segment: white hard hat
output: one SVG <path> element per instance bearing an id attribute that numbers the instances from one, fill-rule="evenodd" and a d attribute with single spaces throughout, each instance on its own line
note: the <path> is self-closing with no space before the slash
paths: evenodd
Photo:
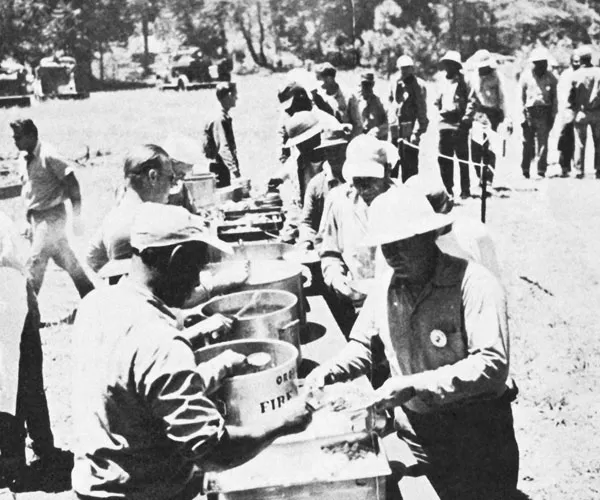
<path id="1" fill-rule="evenodd" d="M 446 54 L 442 57 L 441 61 L 450 61 L 455 63 L 461 66 L 462 68 L 461 54 L 457 51 L 451 50 L 446 52 Z"/>
<path id="2" fill-rule="evenodd" d="M 530 62 L 533 62 L 548 61 L 549 57 L 548 51 L 545 49 L 540 47 L 538 48 L 534 48 L 531 53 L 529 59 Z"/>
<path id="3" fill-rule="evenodd" d="M 396 62 L 397 68 L 407 67 L 410 66 L 414 66 L 414 61 L 410 56 L 406 55 L 401 55 L 397 60 L 397 64 Z"/>

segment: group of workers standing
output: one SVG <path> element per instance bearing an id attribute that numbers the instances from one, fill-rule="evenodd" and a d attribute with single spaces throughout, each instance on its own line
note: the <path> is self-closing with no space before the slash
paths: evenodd
<path id="1" fill-rule="evenodd" d="M 374 92 L 374 73 L 362 74 L 359 92 L 347 96 L 336 81 L 336 69 L 326 63 L 316 68 L 323 92 L 315 92 L 292 80 L 277 95 L 286 116 L 279 130 L 286 173 L 270 180 L 271 189 L 280 184 L 294 164 L 303 205 L 299 244 L 319 251 L 325 296 L 349 342 L 335 359 L 313 371 L 306 384 L 311 390 L 369 373 L 377 390 L 377 409 L 391 411 L 398 434 L 407 442 L 442 499 L 506 499 L 516 491 L 519 457 L 510 408 L 518 390 L 509 376 L 509 339 L 504 291 L 491 237 L 480 223 L 452 217 L 454 154 L 459 161 L 462 197 L 471 196 L 468 166 L 469 131 L 476 120 L 493 130 L 507 120 L 505 92 L 491 56 L 482 57 L 473 83 L 465 81 L 460 54 L 451 50 L 440 60 L 445 73 L 435 104 L 440 113 L 439 139 L 441 184 L 419 173 L 417 147 L 428 126 L 426 84 L 415 75 L 413 59 L 402 55 L 389 95 L 394 117 Z M 20 272 L 22 296 L 27 298 L 22 320 L 20 367 L 13 415 L 4 404 L 0 410 L 2 459 L 11 454 L 4 429 L 12 429 L 19 442 L 11 445 L 17 466 L 3 468 L 0 475 L 7 483 L 23 462 L 25 426 L 41 456 L 56 457 L 43 388 L 39 316 L 35 299 L 50 257 L 70 274 L 82 298 L 75 323 L 73 395 L 75 465 L 72 474 L 74 490 L 80 499 L 188 499 L 198 494 L 206 463 L 231 465 L 250 458 L 279 435 L 304 429 L 311 417 L 301 398 L 289 403 L 277 419 L 251 427 L 228 426 L 210 398 L 223 379 L 245 360 L 231 351 L 196 367 L 193 351 L 213 331 L 227 332 L 234 320 L 220 315 L 185 329 L 195 305 L 213 295 L 237 288 L 247 277 L 247 270 L 209 279 L 204 271 L 210 249 L 230 253 L 232 248 L 208 234 L 205 221 L 181 207 L 169 205 L 171 189 L 191 167 L 158 145 L 144 145 L 129 152 L 123 165 L 124 189 L 89 245 L 88 266 L 95 271 L 127 261 L 127 270 L 116 285 L 96 289 L 68 244 L 66 202 L 70 202 L 75 232 L 80 228 L 81 193 L 73 169 L 42 141 L 32 120 L 17 120 L 11 124 L 16 147 L 24 153 L 24 194 L 32 241 L 31 257 L 26 269 L 11 260 L 10 223 L 2 228 L 1 265 Z M 526 70 L 521 79 L 524 114 L 524 174 L 529 174 L 529 163 L 535 156 L 539 175 L 545 174 L 547 137 L 560 105 L 556 79 L 548 71 L 545 53 L 532 53 L 533 70 Z M 561 167 L 567 172 L 569 126 L 573 127 L 575 169 L 583 174 L 582 146 L 588 123 L 597 142 L 598 73 L 584 49 L 573 56 L 573 70 L 568 77 L 568 107 L 574 117 L 561 128 Z M 237 90 L 231 82 L 216 88 L 221 110 L 206 126 L 202 146 L 221 187 L 240 175 L 230 110 L 236 105 Z M 494 166 L 494 151 L 475 141 L 469 146 L 475 164 Z"/>

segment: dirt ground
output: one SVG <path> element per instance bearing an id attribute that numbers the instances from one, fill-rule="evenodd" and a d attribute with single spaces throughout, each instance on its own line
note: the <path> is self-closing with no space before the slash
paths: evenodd
<path id="1" fill-rule="evenodd" d="M 549 168 L 549 177 L 541 181 L 523 181 L 519 176 L 520 140 L 515 136 L 509 141 L 508 156 L 499 162 L 498 186 L 507 187 L 488 200 L 488 226 L 495 236 L 510 313 L 512 374 L 521 390 L 514 408 L 516 430 L 521 452 L 520 489 L 526 497 L 537 500 L 556 499 L 594 500 L 600 498 L 600 390 L 600 341 L 597 334 L 600 315 L 595 305 L 600 304 L 600 238 L 594 235 L 600 226 L 600 181 L 596 181 L 590 168 L 584 180 L 556 178 L 558 167 Z M 0 148 L 5 158 L 14 154 L 8 122 L 16 116 L 31 115 L 40 125 L 42 137 L 54 143 L 70 158 L 82 157 L 88 145 L 93 158 L 77 170 L 83 190 L 87 235 L 74 243 L 81 253 L 86 241 L 110 207 L 114 188 L 119 184 L 122 153 L 131 144 L 164 140 L 171 130 L 198 137 L 203 118 L 214 100 L 211 91 L 162 94 L 152 89 L 132 92 L 99 93 L 82 102 L 44 103 L 27 111 L 6 110 L 0 118 Z M 233 114 L 243 172 L 260 184 L 276 169 L 276 130 L 278 115 L 275 105 L 275 91 L 282 77 L 252 76 L 239 78 L 240 102 Z M 55 325 L 42 330 L 47 390 L 57 445 L 69 449 L 71 429 L 70 406 L 71 326 Z M 51 265 L 40 298 L 43 319 L 50 322 L 63 318 L 78 303 L 75 289 L 63 273 Z M 423 143 L 422 170 L 435 171 L 435 122 Z M 457 216 L 478 218 L 481 200 L 473 198 L 456 207 Z M 19 493 L 18 499 L 70 499 L 69 493 L 52 494 L 39 492 Z M 17 200 L 0 202 L 0 208 L 19 221 L 23 214 Z M 342 83 L 356 84 L 356 75 L 342 75 Z M 375 89 L 383 93 L 387 87 L 380 81 Z"/>

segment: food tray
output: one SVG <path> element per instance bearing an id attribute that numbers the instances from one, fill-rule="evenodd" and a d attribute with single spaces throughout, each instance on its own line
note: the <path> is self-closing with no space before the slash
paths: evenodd
<path id="1" fill-rule="evenodd" d="M 217 227 L 217 236 L 223 241 L 231 243 L 242 241 L 257 241 L 266 239 L 270 240 L 272 238 L 264 232 L 261 228 L 242 226 L 234 226 L 230 227 Z M 274 227 L 269 233 L 277 234 L 280 231 Z"/>
<path id="2" fill-rule="evenodd" d="M 342 485 L 347 483 L 358 484 L 357 480 L 384 477 L 391 473 L 387 460 L 377 435 L 365 432 L 280 444 L 276 442 L 251 460 L 237 467 L 223 470 L 215 470 L 207 472 L 204 478 L 204 493 L 224 493 L 262 491 L 264 496 L 264 492 L 270 489 L 293 489 L 302 486 L 313 488 L 320 484 L 327 484 L 327 489 L 335 488 L 336 484 Z"/>
<path id="3" fill-rule="evenodd" d="M 259 208 L 250 208 L 238 210 L 224 210 L 223 212 L 226 220 L 236 220 L 248 214 L 262 214 L 275 216 L 282 217 L 282 211 L 268 207 L 261 207 Z"/>

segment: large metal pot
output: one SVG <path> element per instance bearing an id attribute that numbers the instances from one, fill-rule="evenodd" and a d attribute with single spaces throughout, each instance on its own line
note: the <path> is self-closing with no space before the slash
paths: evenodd
<path id="1" fill-rule="evenodd" d="M 251 339 L 275 339 L 289 342 L 300 351 L 300 342 L 299 335 L 300 325 L 297 307 L 297 297 L 288 291 L 268 290 L 255 290 L 238 292 L 213 298 L 203 305 L 200 311 L 202 315 L 208 317 L 218 313 L 228 316 L 236 316 L 236 321 L 229 336 L 230 340 Z"/>
<path id="2" fill-rule="evenodd" d="M 304 300 L 302 266 L 296 263 L 288 262 L 280 260 L 250 260 L 249 278 L 240 288 L 241 291 L 261 289 L 268 289 L 288 291 L 294 294 L 298 298 L 297 309 L 301 325 L 306 324 L 306 312 Z M 228 262 L 211 263 L 207 266 L 207 270 L 217 273 L 231 265 L 232 264 Z"/>
<path id="3" fill-rule="evenodd" d="M 265 352 L 271 355 L 273 366 L 261 372 L 225 378 L 222 382 L 221 387 L 212 397 L 222 413 L 226 422 L 231 425 L 242 425 L 255 424 L 261 421 L 270 419 L 274 413 L 279 412 L 284 405 L 298 393 L 297 382 L 297 370 L 298 350 L 291 344 L 278 340 L 262 340 L 252 339 L 226 342 L 203 348 L 195 352 L 196 363 L 200 364 L 209 360 L 229 349 L 246 356 L 254 353 Z"/>

